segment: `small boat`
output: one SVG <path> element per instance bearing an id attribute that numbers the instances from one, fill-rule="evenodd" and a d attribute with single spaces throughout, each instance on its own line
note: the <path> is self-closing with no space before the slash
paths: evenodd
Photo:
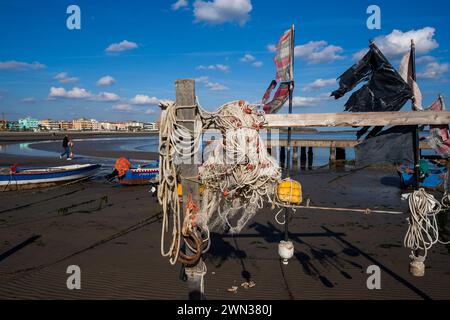
<path id="1" fill-rule="evenodd" d="M 94 176 L 97 171 L 102 165 L 96 164 L 76 164 L 66 166 L 39 168 L 22 168 L 14 166 L 0 169 L 0 191 L 11 191 L 43 187 L 47 187 L 70 182 L 86 180 Z"/>
<path id="2" fill-rule="evenodd" d="M 135 169 L 132 168 L 126 171 L 125 175 L 118 180 L 121 185 L 133 186 L 134 185 L 143 185 L 156 184 L 158 181 L 159 167 L 158 163 L 149 164 Z"/>
<path id="3" fill-rule="evenodd" d="M 443 188 L 447 172 L 447 167 L 437 165 L 429 161 L 425 160 L 421 160 L 421 164 L 420 177 L 418 185 L 419 187 L 427 189 L 436 190 Z M 398 168 L 398 173 L 400 177 L 402 189 L 407 189 L 415 186 L 414 167 L 408 163 L 405 163 Z"/>

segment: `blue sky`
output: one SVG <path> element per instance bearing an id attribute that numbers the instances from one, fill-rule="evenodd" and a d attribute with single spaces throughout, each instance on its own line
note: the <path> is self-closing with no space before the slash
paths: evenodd
<path id="1" fill-rule="evenodd" d="M 335 1 L 285 1 L 282 9 L 274 1 L 242 0 L 102 1 L 58 0 L 38 1 L 0 0 L 0 112 L 4 112 L 8 120 L 28 116 L 43 118 L 68 119 L 79 117 L 95 118 L 99 120 L 156 120 L 159 114 L 158 99 L 174 99 L 174 79 L 188 77 L 197 78 L 197 93 L 200 103 L 212 111 L 225 102 L 237 99 L 258 102 L 275 73 L 270 47 L 292 23 L 296 26 L 296 43 L 294 112 L 342 112 L 346 98 L 333 102 L 326 97 L 338 86 L 332 81 L 355 62 L 359 52 L 368 46 L 368 39 L 374 39 L 396 67 L 411 37 L 416 39 L 418 50 L 417 68 L 425 105 L 431 103 L 439 93 L 449 96 L 448 81 L 449 74 L 450 24 L 447 17 L 450 7 L 448 1 L 432 0 L 367 1 L 359 0 Z M 67 7 L 73 3 L 81 8 L 81 30 L 70 30 L 66 27 Z M 376 3 L 381 9 L 381 30 L 370 30 L 366 27 L 367 7 Z"/>

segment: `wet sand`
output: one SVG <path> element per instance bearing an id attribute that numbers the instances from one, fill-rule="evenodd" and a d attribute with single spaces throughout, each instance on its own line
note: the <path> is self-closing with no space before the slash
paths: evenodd
<path id="1" fill-rule="evenodd" d="M 48 189 L 0 193 L 0 299 L 188 299 L 188 285 L 180 280 L 180 265 L 172 266 L 160 253 L 161 208 L 147 187 L 122 187 L 105 183 L 100 177 L 93 181 Z M 429 253 L 425 278 L 414 278 L 408 274 L 409 252 L 401 243 L 407 230 L 406 215 L 361 214 L 346 212 L 318 211 L 303 209 L 296 212 L 290 225 L 290 234 L 295 246 L 295 255 L 288 266 L 280 266 L 276 247 L 282 236 L 283 227 L 274 222 L 274 211 L 267 208 L 258 214 L 241 234 L 233 237 L 217 233 L 213 234 L 213 245 L 206 258 L 208 272 L 205 279 L 206 299 L 450 299 L 450 280 L 449 252 L 445 246 L 437 245 Z M 339 172 L 320 171 L 303 173 L 301 177 L 305 198 L 311 198 L 311 205 L 406 211 L 407 203 L 401 201 L 397 175 L 393 168 L 377 169 L 368 168 L 349 175 Z M 56 165 L 67 164 L 65 160 L 0 155 L 0 166 L 11 163 Z M 82 272 L 82 289 L 70 291 L 66 286 L 68 265 L 79 265 Z M 371 265 L 381 266 L 381 290 L 368 290 L 366 269 Z M 247 280 L 255 281 L 256 287 L 247 290 L 240 287 L 235 295 L 226 290 Z"/>
<path id="2" fill-rule="evenodd" d="M 46 189 L 0 193 L 0 299 L 187 299 L 188 293 L 187 284 L 179 280 L 180 266 L 172 266 L 160 253 L 161 208 L 147 187 L 122 187 L 115 184 L 106 184 L 101 175 L 92 181 Z M 450 256 L 446 246 L 436 246 L 429 253 L 426 278 L 414 278 L 408 274 L 409 252 L 401 245 L 408 226 L 405 215 L 366 215 L 348 212 L 316 211 L 303 209 L 296 212 L 290 226 L 291 237 L 295 246 L 295 255 L 288 266 L 280 266 L 277 249 L 284 227 L 277 224 L 274 218 L 276 212 L 267 208 L 259 213 L 241 234 L 233 237 L 215 232 L 212 247 L 205 260 L 208 268 L 205 285 L 206 299 L 450 299 Z M 311 205 L 400 211 L 407 212 L 407 203 L 400 201 L 399 179 L 394 168 L 368 168 L 353 173 L 324 170 L 303 172 L 300 177 L 305 198 L 311 198 Z M 41 166 L 66 165 L 68 161 L 55 158 L 20 156 L 0 154 L 0 167 L 15 163 L 25 166 Z M 82 273 L 82 290 L 69 291 L 66 286 L 66 267 L 74 264 L 80 266 Z M 107 150 L 99 150 L 92 141 L 77 142 L 78 153 L 89 156 L 114 158 L 120 155 Z M 382 290 L 372 291 L 366 288 L 367 266 L 380 265 L 382 272 Z M 226 290 L 247 280 L 255 281 L 256 287 L 246 290 L 241 287 L 235 295 Z M 35 143 L 32 147 L 59 152 L 60 141 L 52 143 Z M 133 158 L 150 160 L 154 155 L 144 152 L 125 152 L 119 154 Z M 75 163 L 87 160 L 81 157 L 70 163 Z"/>
<path id="3" fill-rule="evenodd" d="M 128 150 L 124 151 L 116 151 L 112 149 L 119 144 L 117 141 L 105 141 L 87 140 L 85 141 L 77 141 L 74 148 L 75 156 L 86 156 L 116 159 L 125 156 L 131 159 L 144 160 L 157 160 L 159 156 L 157 152 L 150 152 L 132 151 Z M 62 152 L 61 142 L 36 143 L 30 144 L 30 148 L 40 150 L 58 153 Z"/>

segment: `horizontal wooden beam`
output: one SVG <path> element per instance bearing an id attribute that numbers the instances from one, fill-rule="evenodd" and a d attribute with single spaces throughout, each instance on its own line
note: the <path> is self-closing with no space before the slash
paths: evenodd
<path id="1" fill-rule="evenodd" d="M 450 111 L 417 111 L 413 112 L 378 112 L 356 113 L 330 113 L 316 114 L 270 114 L 265 116 L 267 124 L 264 128 L 309 127 L 352 127 L 375 126 L 404 125 L 433 125 L 450 124 Z"/>
<path id="2" fill-rule="evenodd" d="M 332 148 L 330 147 L 339 148 L 354 148 L 359 142 L 355 140 L 343 140 L 321 139 L 313 139 L 309 140 L 305 139 L 294 139 L 290 142 L 292 147 L 302 147 L 325 148 Z M 274 140 L 266 142 L 268 148 L 275 147 L 288 147 L 288 142 L 284 138 L 279 140 Z M 420 149 L 431 149 L 426 141 L 420 141 Z"/>

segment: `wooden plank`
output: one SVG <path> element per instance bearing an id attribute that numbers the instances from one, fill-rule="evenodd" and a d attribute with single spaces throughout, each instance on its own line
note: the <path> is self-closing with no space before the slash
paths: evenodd
<path id="1" fill-rule="evenodd" d="M 313 139 L 309 140 L 305 139 L 296 139 L 291 141 L 291 146 L 295 147 L 308 148 L 328 148 L 332 147 L 341 148 L 354 148 L 359 142 L 355 140 L 345 140 L 323 139 Z M 272 149 L 278 147 L 285 147 L 289 144 L 286 139 L 279 139 L 281 140 L 266 141 L 267 148 Z M 420 141 L 420 148 L 424 150 L 427 149 L 431 149 L 426 141 Z M 216 140 L 204 141 L 207 145 L 220 143 Z"/>
<path id="2" fill-rule="evenodd" d="M 431 125 L 450 124 L 450 111 L 417 111 L 413 112 L 378 112 L 356 113 L 334 113 L 312 114 L 269 114 L 265 116 L 267 123 L 265 128 L 306 127 L 352 127 L 375 126 L 402 125 Z"/>
<path id="3" fill-rule="evenodd" d="M 186 121 L 184 124 L 188 129 L 193 130 L 194 128 L 194 122 L 197 112 L 195 97 L 195 81 L 192 79 L 177 79 L 175 83 L 176 91 L 176 97 L 177 113 L 177 120 Z M 201 277 L 195 275 L 199 272 L 203 263 L 202 258 L 197 265 L 189 268 L 186 267 L 185 272 L 188 278 L 189 294 L 189 299 L 194 300 L 199 300 L 203 299 L 201 291 L 201 286 L 202 282 Z M 181 179 L 183 194 L 183 218 L 186 211 L 187 198 L 189 194 L 192 195 L 192 198 L 195 203 L 200 204 L 200 198 L 198 190 L 198 184 L 188 179 Z M 198 176 L 198 168 L 195 164 L 195 156 L 190 158 L 190 163 L 184 163 L 178 166 L 177 170 L 181 177 L 190 178 Z M 193 254 L 187 247 L 186 249 L 188 254 Z"/>

